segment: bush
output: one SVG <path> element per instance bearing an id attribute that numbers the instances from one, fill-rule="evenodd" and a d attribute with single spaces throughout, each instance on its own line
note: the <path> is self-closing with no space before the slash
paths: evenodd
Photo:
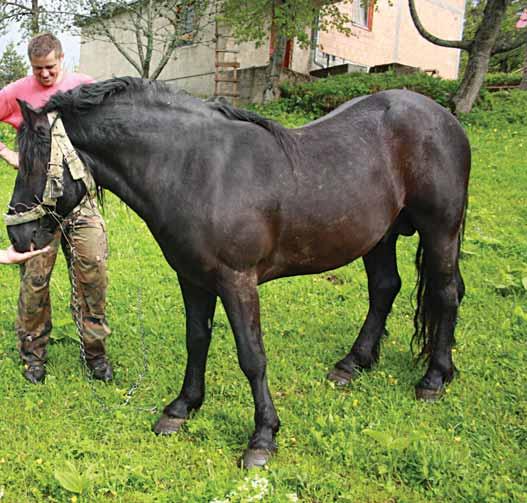
<path id="1" fill-rule="evenodd" d="M 13 149 L 16 142 L 16 130 L 11 126 L 7 124 L 0 123 L 0 141 L 5 144 Z"/>
<path id="2" fill-rule="evenodd" d="M 472 125 L 480 127 L 491 127 L 495 128 L 505 126 L 510 124 L 521 125 L 527 125 L 527 92 L 523 90 L 500 91 L 492 93 L 488 92 L 483 92 L 477 104 L 470 113 L 460 117 L 461 122 L 466 125 Z"/>
<path id="3" fill-rule="evenodd" d="M 408 89 L 430 97 L 443 106 L 449 108 L 451 99 L 458 87 L 459 81 L 436 78 L 423 73 L 404 75 L 397 75 L 391 72 L 380 74 L 373 74 L 355 73 L 336 76 L 318 80 L 314 82 L 297 84 L 284 83 L 281 88 L 282 96 L 280 107 L 284 112 L 293 113 L 302 112 L 309 115 L 318 117 L 327 113 L 343 103 L 356 97 L 390 89 Z M 525 109 L 527 93 L 514 90 L 510 95 L 506 92 L 491 93 L 483 87 L 479 98 L 474 108 L 474 112 L 485 113 L 499 110 L 500 121 L 524 123 L 524 117 L 520 111 Z M 517 85 L 521 80 L 521 75 L 513 75 L 501 73 L 487 75 L 485 82 L 487 86 L 506 85 Z M 483 119 L 478 117 L 478 121 Z"/>
<path id="4" fill-rule="evenodd" d="M 4 87 L 8 84 L 27 75 L 28 68 L 23 59 L 16 51 L 14 43 L 8 44 L 0 58 L 0 88 Z"/>
<path id="5" fill-rule="evenodd" d="M 298 84 L 283 84 L 281 88 L 284 102 L 288 111 L 296 111 L 301 110 L 307 113 L 319 116 L 329 112 L 346 101 L 356 97 L 385 90 L 405 88 L 428 96 L 444 106 L 448 106 L 450 99 L 457 87 L 457 81 L 452 81 L 436 78 L 422 73 L 406 75 L 397 75 L 391 72 L 380 74 L 373 74 L 355 73 L 320 79 L 312 83 Z"/>
<path id="6" fill-rule="evenodd" d="M 521 81 L 522 77 L 522 73 L 514 73 L 516 74 L 508 73 L 493 73 L 487 75 L 485 79 L 485 86 L 510 85 L 519 85 Z"/>

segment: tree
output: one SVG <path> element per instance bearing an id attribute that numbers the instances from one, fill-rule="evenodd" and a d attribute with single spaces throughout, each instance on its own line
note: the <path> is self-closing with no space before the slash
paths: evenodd
<path id="1" fill-rule="evenodd" d="M 59 28 L 61 32 L 67 31 L 72 25 L 73 17 L 77 7 L 76 1 L 60 0 L 0 0 L 0 33 L 5 32 L 7 28 L 13 24 L 19 24 L 26 35 L 33 36 L 43 31 L 55 31 Z"/>
<path id="2" fill-rule="evenodd" d="M 498 35 L 497 44 L 503 46 L 515 42 L 519 37 L 515 25 L 518 18 L 518 1 L 513 0 L 508 6 L 502 21 Z M 508 73 L 521 68 L 523 56 L 523 48 L 521 47 L 507 52 L 492 55 L 489 64 L 489 71 L 494 72 L 504 72 Z M 477 1 L 473 2 L 469 2 L 466 7 L 463 40 L 472 40 L 475 36 L 478 27 L 481 23 L 485 5 L 485 1 Z M 467 53 L 462 54 L 462 69 L 466 68 Z"/>
<path id="3" fill-rule="evenodd" d="M 469 112 L 475 101 L 483 84 L 485 75 L 487 73 L 491 56 L 507 52 L 523 45 L 525 41 L 524 37 L 519 37 L 512 41 L 504 42 L 499 41 L 500 28 L 508 7 L 512 4 L 512 0 L 482 0 L 482 9 L 480 21 L 477 25 L 473 38 L 454 41 L 444 40 L 433 35 L 422 25 L 415 7 L 415 0 L 409 0 L 410 11 L 412 19 L 419 33 L 427 40 L 439 46 L 462 49 L 468 53 L 468 61 L 459 87 L 452 100 L 456 114 Z"/>
<path id="4" fill-rule="evenodd" d="M 323 31 L 332 28 L 350 35 L 351 18 L 341 10 L 334 0 L 224 0 L 221 4 L 221 15 L 228 23 L 238 41 L 252 41 L 259 45 L 267 41 L 271 30 L 272 50 L 267 75 L 267 85 L 266 94 L 268 98 L 274 96 L 281 70 L 286 45 L 288 40 L 296 40 L 301 46 L 306 47 L 313 43 L 310 34 L 312 28 L 318 24 Z M 346 0 L 339 4 L 351 3 L 351 0 Z"/>
<path id="5" fill-rule="evenodd" d="M 523 66 L 522 75 L 522 79 L 520 85 L 521 89 L 527 90 L 527 47 L 524 53 Z M 527 26 L 527 7 L 522 12 L 518 21 L 515 25 L 516 29 L 525 29 Z M 525 37 L 527 34 L 527 30 L 524 35 Z"/>
<path id="6" fill-rule="evenodd" d="M 200 36 L 207 24 L 214 22 L 212 12 L 213 2 L 208 0 L 139 0 L 132 2 L 120 0 L 109 3 L 105 0 L 83 0 L 84 11 L 88 13 L 77 17 L 78 24 L 82 27 L 83 35 L 89 39 L 111 43 L 117 50 L 143 78 L 157 79 L 170 60 L 175 54 L 178 47 L 202 42 Z"/>
<path id="7" fill-rule="evenodd" d="M 0 88 L 6 87 L 6 85 L 27 75 L 28 69 L 23 58 L 16 52 L 14 43 L 9 43 L 5 49 L 0 60 Z"/>

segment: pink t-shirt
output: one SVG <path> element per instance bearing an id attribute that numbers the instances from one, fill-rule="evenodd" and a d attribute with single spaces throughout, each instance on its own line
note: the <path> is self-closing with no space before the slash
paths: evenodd
<path id="1" fill-rule="evenodd" d="M 23 119 L 17 99 L 23 100 L 30 104 L 33 108 L 38 108 L 44 105 L 52 95 L 59 91 L 68 91 L 81 84 L 91 83 L 95 80 L 86 75 L 75 73 L 64 73 L 60 82 L 48 87 L 42 86 L 33 75 L 18 80 L 4 87 L 0 92 L 0 122 L 4 122 L 9 124 L 18 129 L 22 123 Z M 6 147 L 0 140 L 0 150 Z"/>

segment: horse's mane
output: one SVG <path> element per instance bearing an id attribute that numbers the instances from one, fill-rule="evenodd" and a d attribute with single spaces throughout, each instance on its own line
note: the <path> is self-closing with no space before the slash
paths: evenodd
<path id="1" fill-rule="evenodd" d="M 230 105 L 222 98 L 207 102 L 210 107 L 220 112 L 225 117 L 230 120 L 235 120 L 253 123 L 265 129 L 271 133 L 282 147 L 293 167 L 299 162 L 299 154 L 298 145 L 287 129 L 278 123 L 269 119 L 263 117 L 258 114 L 251 111 L 236 108 Z"/>
<path id="2" fill-rule="evenodd" d="M 170 87 L 163 83 L 130 77 L 121 77 L 93 83 L 81 85 L 71 90 L 64 92 L 58 92 L 51 97 L 41 110 L 42 112 L 47 113 L 56 110 L 63 112 L 83 112 L 101 104 L 108 98 L 115 95 L 120 95 L 134 93 L 138 91 L 151 90 L 158 93 L 170 92 Z"/>
<path id="3" fill-rule="evenodd" d="M 254 124 L 268 131 L 273 135 L 284 151 L 293 167 L 297 164 L 299 155 L 296 142 L 287 129 L 276 122 L 265 118 L 253 112 L 232 107 L 225 100 L 217 99 L 210 101 L 204 101 L 193 97 L 184 91 L 176 89 L 166 83 L 158 81 L 152 81 L 130 77 L 121 77 L 88 84 L 84 84 L 66 92 L 58 92 L 42 107 L 41 112 L 46 113 L 57 110 L 62 113 L 83 113 L 101 104 L 111 97 L 128 96 L 132 98 L 153 99 L 168 99 L 172 101 L 176 96 L 178 101 L 191 107 L 192 111 L 210 113 L 211 110 L 219 112 L 226 119 L 246 122 Z"/>

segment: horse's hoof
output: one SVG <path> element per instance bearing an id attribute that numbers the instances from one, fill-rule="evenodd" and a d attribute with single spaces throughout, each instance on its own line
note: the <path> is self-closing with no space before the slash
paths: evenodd
<path id="1" fill-rule="evenodd" d="M 356 374 L 336 367 L 327 374 L 327 379 L 333 382 L 339 386 L 345 386 L 349 384 L 356 376 Z"/>
<path id="2" fill-rule="evenodd" d="M 246 469 L 255 468 L 263 468 L 271 457 L 274 452 L 266 449 L 254 449 L 248 448 L 244 453 L 243 457 L 240 462 L 241 467 Z"/>
<path id="3" fill-rule="evenodd" d="M 156 423 L 153 428 L 153 431 L 158 435 L 169 435 L 177 432 L 181 427 L 186 420 L 187 419 L 182 418 L 174 417 L 163 414 Z"/>
<path id="4" fill-rule="evenodd" d="M 443 396 L 444 392 L 444 388 L 436 389 L 430 389 L 426 388 L 416 387 L 415 389 L 416 399 L 430 402 L 434 402 L 438 400 Z"/>

